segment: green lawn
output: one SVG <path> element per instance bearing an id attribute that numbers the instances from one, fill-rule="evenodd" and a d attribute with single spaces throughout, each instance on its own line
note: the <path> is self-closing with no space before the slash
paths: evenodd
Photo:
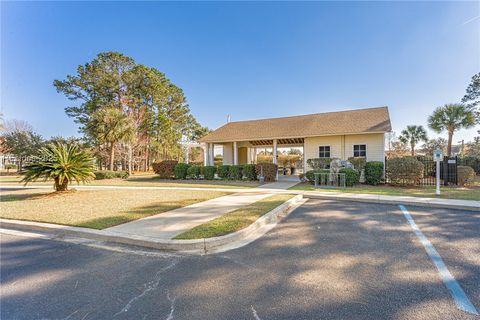
<path id="1" fill-rule="evenodd" d="M 175 237 L 174 239 L 199 239 L 220 236 L 240 230 L 247 227 L 253 223 L 259 218 L 285 202 L 294 196 L 290 194 L 280 194 L 271 196 L 244 207 L 226 214 L 220 217 L 205 223 L 194 228 Z"/>
<path id="2" fill-rule="evenodd" d="M 5 188 L 1 190 L 0 205 L 0 218 L 34 221 L 91 228 L 102 229 L 148 216 L 160 213 L 228 194 L 229 193 L 216 191 L 178 190 L 82 190 L 58 193 L 41 189 L 11 189 Z"/>
<path id="3" fill-rule="evenodd" d="M 191 187 L 214 188 L 250 188 L 257 187 L 260 183 L 253 181 L 234 181 L 212 180 L 170 180 L 160 179 L 157 175 L 150 173 L 138 174 L 133 175 L 127 179 L 115 179 L 95 180 L 91 181 L 88 185 L 100 186 L 104 185 L 113 186 L 147 186 L 170 187 Z M 0 176 L 0 185 L 19 184 L 21 179 L 21 178 L 18 174 L 13 176 Z M 33 183 L 31 185 L 53 185 L 53 182 L 44 182 L 41 181 Z M 76 186 L 72 183 L 72 187 Z"/>
<path id="4" fill-rule="evenodd" d="M 323 191 L 321 192 L 337 192 L 367 194 L 376 194 L 383 195 L 404 196 L 427 197 L 435 198 L 436 197 L 435 193 L 435 186 L 415 187 L 403 187 L 384 185 L 373 186 L 367 185 L 361 185 L 353 187 L 349 187 L 344 189 L 338 189 L 316 188 L 312 185 L 308 183 L 300 183 L 290 188 L 290 190 Z M 452 199 L 475 200 L 480 200 L 480 186 L 475 181 L 474 185 L 467 187 L 441 187 L 441 193 L 440 198 Z"/>

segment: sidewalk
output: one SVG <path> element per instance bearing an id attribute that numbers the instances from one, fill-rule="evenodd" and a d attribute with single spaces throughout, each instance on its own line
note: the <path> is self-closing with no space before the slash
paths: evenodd
<path id="1" fill-rule="evenodd" d="M 198 203 L 148 217 L 105 229 L 107 231 L 123 234 L 150 237 L 159 239 L 168 240 L 199 225 L 257 201 L 261 200 L 271 195 L 271 193 L 266 193 L 252 192 L 250 193 L 238 193 L 217 198 Z"/>
<path id="2" fill-rule="evenodd" d="M 73 186 L 79 189 L 123 189 L 168 190 L 194 190 L 221 191 L 246 194 L 258 193 L 269 194 L 287 193 L 296 194 L 301 194 L 308 198 L 309 197 L 343 201 L 353 201 L 398 204 L 406 204 L 429 207 L 436 207 L 475 211 L 480 211 L 480 201 L 438 198 L 403 196 L 394 196 L 371 194 L 333 192 L 317 191 L 289 190 L 284 190 L 297 183 L 291 182 L 277 181 L 279 182 L 268 183 L 256 188 L 234 189 L 225 188 L 179 187 L 143 187 L 111 186 Z M 25 188 L 40 189 L 52 189 L 52 186 L 22 186 L 0 185 L 0 189 L 21 189 Z"/>
<path id="3" fill-rule="evenodd" d="M 384 204 L 406 204 L 415 206 L 430 207 L 475 211 L 480 211 L 480 201 L 437 198 L 435 198 L 404 196 L 394 196 L 371 194 L 360 194 L 336 192 L 308 191 L 302 191 L 305 198 L 312 198 L 332 200 L 345 201 L 366 202 Z"/>

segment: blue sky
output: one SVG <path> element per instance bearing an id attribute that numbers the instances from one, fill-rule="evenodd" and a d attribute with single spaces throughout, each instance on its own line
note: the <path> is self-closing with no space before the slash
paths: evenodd
<path id="1" fill-rule="evenodd" d="M 394 131 L 399 131 L 409 124 L 426 124 L 426 119 L 435 107 L 447 103 L 460 101 L 472 76 L 480 70 L 480 3 L 472 2 L 154 2 L 1 2 L 1 107 L 5 117 L 28 120 L 43 136 L 64 135 L 77 135 L 76 124 L 64 114 L 64 108 L 72 103 L 54 89 L 52 82 L 75 72 L 77 66 L 91 60 L 100 51 L 119 51 L 134 58 L 137 62 L 158 68 L 184 90 L 193 113 L 203 125 L 213 128 L 221 126 L 229 113 L 234 121 L 389 105 Z M 472 139 L 477 129 L 459 131 L 455 139 Z"/>

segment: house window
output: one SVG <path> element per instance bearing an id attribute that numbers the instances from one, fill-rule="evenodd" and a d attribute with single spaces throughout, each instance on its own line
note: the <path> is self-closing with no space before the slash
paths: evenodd
<path id="1" fill-rule="evenodd" d="M 366 157 L 366 145 L 364 144 L 360 144 L 358 145 L 354 145 L 353 148 L 353 156 L 356 157 Z"/>
<path id="2" fill-rule="evenodd" d="M 319 158 L 330 158 L 330 146 L 320 146 L 319 149 Z"/>

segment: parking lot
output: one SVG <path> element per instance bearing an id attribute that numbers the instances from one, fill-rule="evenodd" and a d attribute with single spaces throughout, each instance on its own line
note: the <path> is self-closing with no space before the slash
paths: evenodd
<path id="1" fill-rule="evenodd" d="M 2 319 L 261 319 L 476 319 L 480 317 L 459 309 L 454 299 L 456 294 L 443 282 L 445 274 L 440 273 L 433 261 L 439 264 L 438 256 L 453 279 L 448 279 L 448 286 L 456 283 L 475 310 L 480 310 L 480 213 L 442 209 L 431 209 L 406 206 L 403 211 L 399 206 L 311 199 L 263 237 L 244 247 L 228 252 L 203 256 L 172 254 L 129 248 L 100 248 L 98 243 L 84 245 L 12 235 L 2 235 L 1 247 Z M 405 210 L 412 217 L 422 234 L 436 250 L 438 257 L 432 257 L 406 217 Z"/>

